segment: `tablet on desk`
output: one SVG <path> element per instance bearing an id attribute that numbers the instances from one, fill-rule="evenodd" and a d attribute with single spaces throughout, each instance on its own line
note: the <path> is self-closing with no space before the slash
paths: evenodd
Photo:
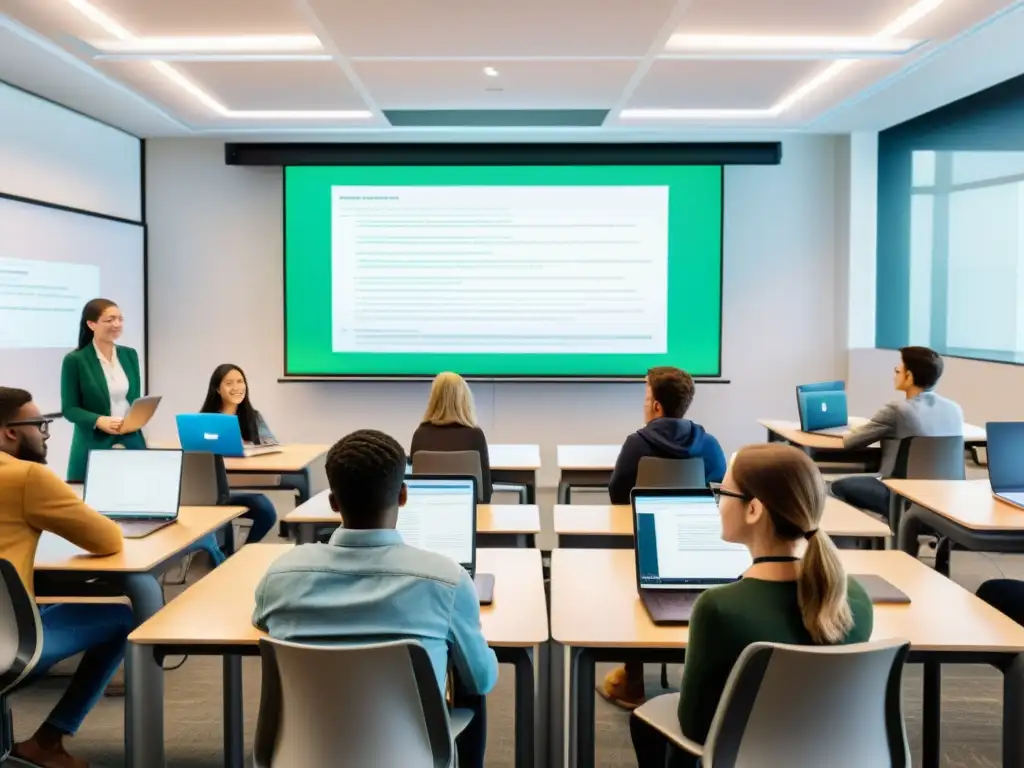
<path id="1" fill-rule="evenodd" d="M 906 594 L 882 577 L 871 574 L 852 574 L 851 578 L 855 579 L 866 591 L 873 604 L 908 604 L 912 601 Z"/>

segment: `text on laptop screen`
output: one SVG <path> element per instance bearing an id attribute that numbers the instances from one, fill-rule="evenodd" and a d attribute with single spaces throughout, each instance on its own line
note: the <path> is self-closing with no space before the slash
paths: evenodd
<path id="1" fill-rule="evenodd" d="M 176 517 L 179 501 L 183 452 L 158 450 L 98 450 L 90 452 L 85 486 L 84 501 L 95 510 L 109 517 L 129 516 Z"/>
<path id="2" fill-rule="evenodd" d="M 995 493 L 1004 494 L 1011 492 L 1024 492 L 1024 422 L 995 422 L 987 424 L 987 455 L 989 467 L 989 476 L 992 489 Z"/>
<path id="3" fill-rule="evenodd" d="M 636 521 L 636 546 L 642 588 L 676 588 L 689 585 L 712 585 L 734 582 L 752 563 L 747 547 L 723 541 L 721 537 L 721 523 L 717 506 L 711 496 L 636 496 L 634 502 Z"/>
<path id="4" fill-rule="evenodd" d="M 469 566 L 474 560 L 475 526 L 474 516 L 475 502 L 475 489 L 472 481 L 459 479 L 419 479 L 410 476 L 406 481 L 408 491 L 407 504 L 399 510 L 397 529 L 406 543 L 412 546 L 446 555 L 460 564 Z"/>

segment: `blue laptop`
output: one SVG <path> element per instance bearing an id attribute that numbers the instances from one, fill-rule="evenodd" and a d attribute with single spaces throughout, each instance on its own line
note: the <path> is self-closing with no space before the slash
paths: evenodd
<path id="1" fill-rule="evenodd" d="M 989 475 L 993 495 L 1000 500 L 1024 509 L 1024 422 L 990 422 L 986 424 L 987 452 Z"/>
<path id="2" fill-rule="evenodd" d="M 803 432 L 842 436 L 851 430 L 848 421 L 847 399 L 845 391 L 823 390 L 819 391 L 809 391 L 798 393 L 798 402 L 801 426 Z"/>
<path id="3" fill-rule="evenodd" d="M 248 457 L 281 452 L 281 447 L 276 445 L 248 445 L 243 442 L 238 419 L 235 415 L 199 413 L 201 414 L 180 414 L 176 416 L 177 427 L 181 448 L 185 451 L 210 453 L 227 457 Z"/>

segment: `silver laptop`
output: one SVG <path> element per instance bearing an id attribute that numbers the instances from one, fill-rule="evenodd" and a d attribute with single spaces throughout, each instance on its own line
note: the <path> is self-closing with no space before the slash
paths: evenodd
<path id="1" fill-rule="evenodd" d="M 753 562 L 746 546 L 725 542 L 721 537 L 721 522 L 717 506 L 709 489 L 670 489 L 634 488 L 631 494 L 633 513 L 637 587 L 639 596 L 655 625 L 688 624 L 696 599 L 708 588 L 736 581 Z"/>
<path id="2" fill-rule="evenodd" d="M 148 396 L 138 398 L 131 406 L 122 423 L 121 432 L 125 434 L 141 430 L 149 423 L 156 411 L 162 398 L 161 396 Z"/>
<path id="3" fill-rule="evenodd" d="M 399 511 L 397 528 L 405 544 L 445 555 L 464 567 L 474 581 L 480 603 L 486 605 L 493 601 L 494 579 L 493 574 L 481 574 L 476 571 L 477 490 L 475 477 L 467 476 L 413 474 L 406 477 L 407 503 Z"/>
<path id="4" fill-rule="evenodd" d="M 1024 509 L 1024 422 L 989 422 L 986 426 L 987 450 L 990 483 L 994 496 L 1000 500 Z"/>
<path id="5" fill-rule="evenodd" d="M 183 453 L 179 450 L 115 450 L 94 450 L 89 453 L 83 500 L 91 507 L 116 523 L 126 538 L 142 538 L 176 521 L 180 499 Z"/>

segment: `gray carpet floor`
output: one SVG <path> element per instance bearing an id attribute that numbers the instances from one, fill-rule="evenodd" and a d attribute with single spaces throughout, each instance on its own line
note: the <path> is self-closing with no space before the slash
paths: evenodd
<path id="1" fill-rule="evenodd" d="M 166 673 L 165 716 L 168 765 L 174 768 L 214 768 L 222 765 L 221 666 L 216 658 L 189 658 L 180 670 Z M 950 666 L 943 669 L 943 766 L 981 768 L 1000 766 L 1001 712 L 1002 691 L 1000 674 L 985 666 Z M 124 766 L 123 735 L 123 699 L 104 698 L 90 715 L 78 736 L 70 744 L 72 750 L 100 768 Z M 513 670 L 503 665 L 499 685 L 489 699 L 489 735 L 487 765 L 496 768 L 513 766 Z M 597 763 L 602 768 L 624 768 L 636 765 L 629 739 L 627 714 L 597 699 Z M 952 577 L 971 591 L 989 577 L 1024 578 L 1024 556 L 954 552 Z M 48 713 L 67 680 L 52 676 L 12 699 L 17 738 L 25 738 Z M 920 765 L 921 676 L 918 666 L 908 666 L 904 687 L 908 730 L 914 752 L 914 765 Z M 244 660 L 245 724 L 247 744 L 251 747 L 259 701 L 260 673 L 258 658 Z M 659 692 L 659 668 L 651 664 L 647 668 L 648 695 Z M 540 547 L 550 547 L 550 500 L 541 499 L 548 534 L 539 540 Z M 670 667 L 670 680 L 677 681 L 681 675 L 681 666 Z M 202 577 L 202 567 L 194 567 L 189 581 Z M 167 588 L 168 599 L 172 599 L 182 588 Z M 599 669 L 599 677 L 610 665 Z"/>

